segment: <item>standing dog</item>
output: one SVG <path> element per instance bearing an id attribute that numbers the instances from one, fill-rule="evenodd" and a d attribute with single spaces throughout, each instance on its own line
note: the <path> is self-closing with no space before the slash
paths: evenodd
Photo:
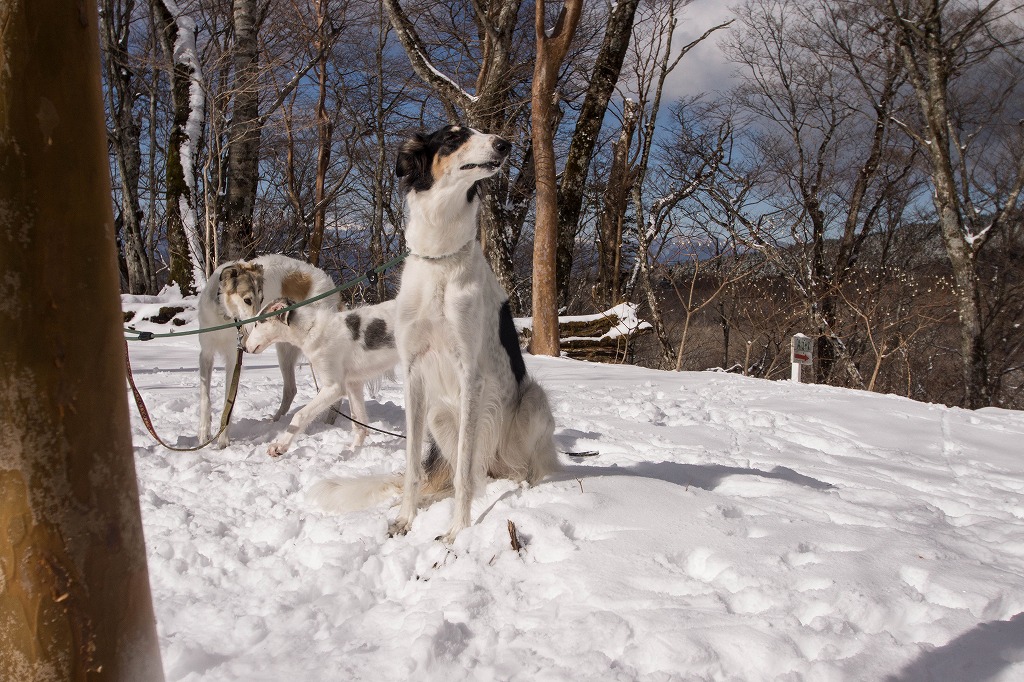
<path id="1" fill-rule="evenodd" d="M 199 298 L 199 322 L 202 329 L 256 316 L 264 301 L 284 297 L 299 301 L 321 294 L 334 288 L 334 282 L 328 274 L 308 263 L 281 255 L 272 254 L 258 257 L 250 261 L 241 261 L 222 264 L 213 273 Z M 220 355 L 225 359 L 226 376 L 231 378 L 236 361 L 237 333 L 233 327 L 200 334 L 200 412 L 199 441 L 204 442 L 209 439 L 211 426 L 210 383 L 215 356 Z M 300 353 L 297 347 L 287 344 L 278 344 L 277 353 L 284 384 L 280 407 L 273 417 L 275 421 L 287 413 L 296 393 L 295 366 Z M 337 293 L 309 305 L 336 311 L 340 298 Z M 228 428 L 218 437 L 218 447 L 225 447 L 228 442 Z M 243 339 L 249 330 L 243 328 Z"/>
<path id="2" fill-rule="evenodd" d="M 470 525 L 471 504 L 476 486 L 488 475 L 533 483 L 558 467 L 553 438 L 554 422 L 544 390 L 527 375 L 507 298 L 476 243 L 479 182 L 497 172 L 511 149 L 507 140 L 466 127 L 450 126 L 429 135 L 416 134 L 400 148 L 396 169 L 410 210 L 405 235 L 411 255 L 404 268 L 397 303 L 397 346 L 404 367 L 407 423 L 407 466 L 399 515 L 389 530 L 393 535 L 407 532 L 416 514 L 422 493 L 441 492 L 454 487 L 455 513 L 445 541 L 452 542 L 459 531 Z M 328 509 L 351 509 L 379 499 L 400 486 L 393 477 L 320 482 L 309 495 Z M 425 441 L 431 446 L 424 466 Z"/>
<path id="3" fill-rule="evenodd" d="M 273 343 L 297 346 L 310 362 L 321 384 L 319 391 L 312 401 L 296 413 L 286 430 L 268 449 L 268 455 L 275 457 L 286 452 L 293 440 L 305 431 L 311 421 L 347 393 L 353 418 L 365 424 L 368 419 L 363 398 L 364 383 L 392 371 L 399 361 L 394 335 L 395 301 L 387 302 L 342 312 L 302 307 L 256 322 L 245 343 L 245 349 L 251 353 L 260 353 Z M 260 314 L 276 312 L 293 305 L 293 301 L 281 297 L 269 304 Z M 364 426 L 353 422 L 354 437 L 353 448 L 361 446 L 368 432 Z"/>

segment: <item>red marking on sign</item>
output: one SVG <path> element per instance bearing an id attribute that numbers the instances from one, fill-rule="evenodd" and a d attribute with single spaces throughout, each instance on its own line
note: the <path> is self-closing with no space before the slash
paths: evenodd
<path id="1" fill-rule="evenodd" d="M 798 360 L 805 361 L 806 361 L 810 360 L 810 356 L 803 354 L 798 353 L 794 353 L 794 358 Z"/>

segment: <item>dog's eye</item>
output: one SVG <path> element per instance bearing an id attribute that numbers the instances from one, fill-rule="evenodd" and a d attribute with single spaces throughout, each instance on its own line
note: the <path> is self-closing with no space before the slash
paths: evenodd
<path id="1" fill-rule="evenodd" d="M 252 305 L 252 298 L 250 297 L 246 297 L 245 296 L 244 301 L 246 304 L 247 305 Z"/>

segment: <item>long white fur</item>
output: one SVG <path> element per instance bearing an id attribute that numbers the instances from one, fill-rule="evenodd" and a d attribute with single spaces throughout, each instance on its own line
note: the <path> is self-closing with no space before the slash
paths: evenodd
<path id="1" fill-rule="evenodd" d="M 368 421 L 364 400 L 364 384 L 392 371 L 400 360 L 394 341 L 396 304 L 393 300 L 383 303 L 341 312 L 302 307 L 256 322 L 244 345 L 249 353 L 261 353 L 272 344 L 290 344 L 299 348 L 310 362 L 320 385 L 319 392 L 308 404 L 296 412 L 287 428 L 268 449 L 268 455 L 276 457 L 285 453 L 296 437 L 304 433 L 310 422 L 342 397 L 348 395 L 351 416 L 364 424 Z M 366 330 L 375 321 L 383 321 L 388 339 L 375 338 L 371 344 Z M 366 427 L 353 422 L 353 448 L 361 447 L 368 433 Z M 278 298 L 260 312 L 267 313 L 287 307 L 292 302 Z M 356 333 L 347 321 L 358 322 Z"/>
<path id="2" fill-rule="evenodd" d="M 248 304 L 240 296 L 220 296 L 221 273 L 226 268 L 240 262 L 225 262 L 214 271 L 199 298 L 198 308 L 200 328 L 206 328 L 256 316 L 265 302 L 282 296 L 282 282 L 287 275 L 298 272 L 311 278 L 312 285 L 308 298 L 333 289 L 335 284 L 327 273 L 303 261 L 277 254 L 267 254 L 247 262 L 262 266 L 261 289 Z M 234 328 L 199 334 L 200 348 L 200 407 L 199 441 L 204 442 L 209 439 L 211 430 L 210 384 L 215 356 L 221 356 L 225 362 L 226 377 L 232 377 L 236 360 L 237 334 Z M 287 413 L 296 394 L 295 369 L 300 353 L 297 347 L 279 343 L 276 350 L 283 381 L 282 400 L 272 419 L 276 421 Z M 340 298 L 337 293 L 309 305 L 325 309 L 337 309 Z M 218 447 L 225 447 L 229 441 L 227 427 L 217 440 Z M 249 331 L 244 328 L 243 336 Z"/>
<path id="3" fill-rule="evenodd" d="M 407 467 L 403 482 L 391 477 L 320 482 L 309 495 L 330 510 L 345 511 L 383 499 L 402 489 L 401 509 L 389 532 L 399 535 L 408 531 L 420 505 L 424 474 L 425 435 L 429 434 L 451 472 L 456 505 L 446 542 L 468 526 L 474 492 L 487 475 L 534 483 L 558 467 L 553 438 L 554 422 L 544 390 L 527 375 L 518 384 L 499 336 L 499 310 L 508 299 L 486 261 L 476 237 L 479 200 L 471 190 L 476 182 L 493 174 L 506 155 L 494 153 L 496 136 L 471 131 L 471 135 L 445 163 L 431 166 L 444 169 L 427 190 L 409 190 L 406 240 L 412 254 L 405 264 L 398 296 L 397 342 L 405 373 Z M 435 483 L 426 492 L 437 492 Z"/>

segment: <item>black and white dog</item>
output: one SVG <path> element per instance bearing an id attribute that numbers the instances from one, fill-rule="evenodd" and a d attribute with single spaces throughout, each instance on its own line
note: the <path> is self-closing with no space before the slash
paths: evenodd
<path id="1" fill-rule="evenodd" d="M 387 302 L 346 311 L 337 311 L 311 307 L 300 307 L 268 318 L 255 323 L 245 342 L 246 352 L 259 354 L 273 344 L 288 344 L 301 350 L 311 364 L 320 383 L 319 392 L 306 406 L 296 412 L 287 428 L 268 449 L 268 455 L 275 457 L 285 454 L 295 438 L 302 434 L 313 420 L 346 394 L 353 419 L 366 424 L 368 420 L 363 398 L 364 384 L 393 371 L 399 360 L 394 335 L 395 302 Z M 267 305 L 259 315 L 286 309 L 295 303 L 289 299 L 280 298 Z M 361 446 L 367 435 L 367 428 L 353 421 L 353 449 Z"/>
<path id="2" fill-rule="evenodd" d="M 405 239 L 412 254 L 405 265 L 397 298 L 396 339 L 405 374 L 407 429 L 407 469 L 402 483 L 394 477 L 320 482 L 309 494 L 327 509 L 350 510 L 384 499 L 400 487 L 404 495 L 397 520 L 390 527 L 392 535 L 408 532 L 423 495 L 454 491 L 456 512 L 445 540 L 451 542 L 460 531 L 469 526 L 473 494 L 487 475 L 534 483 L 558 467 L 553 437 L 554 421 L 544 390 L 528 376 L 505 293 L 491 270 L 476 239 L 480 181 L 498 172 L 512 145 L 501 137 L 460 126 L 449 126 L 429 135 L 416 134 L 401 146 L 396 167 L 409 210 Z"/>

